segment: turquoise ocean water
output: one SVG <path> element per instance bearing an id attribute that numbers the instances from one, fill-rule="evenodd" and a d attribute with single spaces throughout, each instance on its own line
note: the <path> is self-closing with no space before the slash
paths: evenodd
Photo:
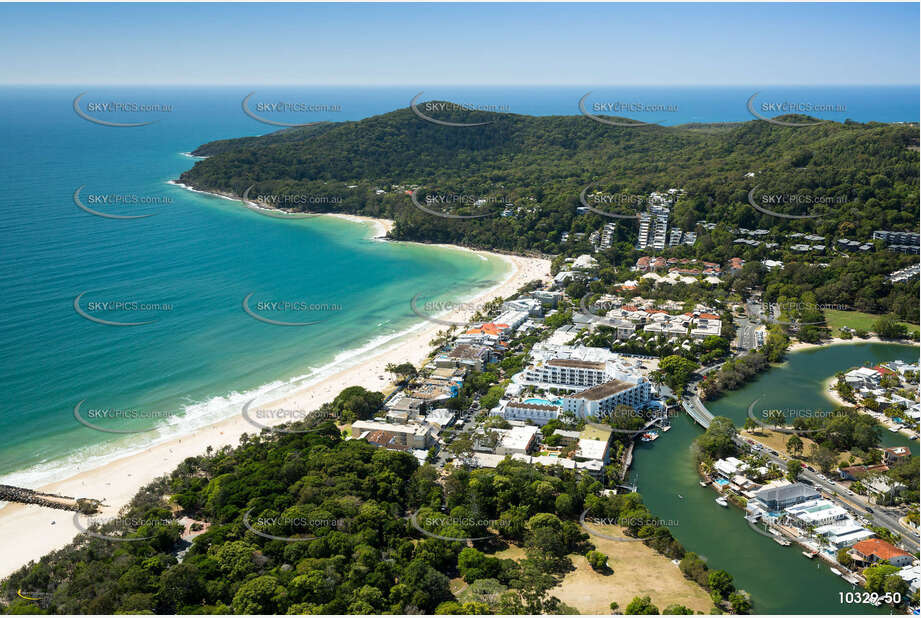
<path id="1" fill-rule="evenodd" d="M 0 482 L 32 486 L 68 476 L 85 466 L 237 413 L 245 400 L 274 388 L 279 394 L 293 382 L 316 378 L 363 357 L 366 351 L 421 323 L 409 308 L 415 294 L 460 298 L 502 279 L 508 266 L 464 251 L 377 241 L 369 226 L 326 217 L 284 222 L 247 211 L 236 201 L 195 193 L 167 183 L 195 162 L 184 153 L 211 139 L 271 131 L 235 110 L 216 111 L 214 93 L 173 93 L 174 111 L 160 123 L 142 128 L 105 128 L 78 118 L 71 108 L 74 91 L 48 90 L 2 90 L 0 98 L 13 112 L 0 120 L 3 191 L 2 198 L 0 287 L 7 302 L 0 319 L 3 397 L 0 407 Z M 74 205 L 73 192 L 82 185 L 81 203 L 107 213 L 156 215 L 145 219 L 115 220 L 90 215 Z M 89 204 L 90 197 L 103 194 L 155 199 L 149 206 Z M 284 321 L 318 321 L 314 326 L 286 327 L 259 322 L 242 311 L 242 300 L 252 292 L 250 307 L 261 316 Z M 120 322 L 155 321 L 129 328 L 99 324 L 77 315 L 73 299 L 83 292 L 79 307 L 94 317 Z M 130 435 L 104 433 L 82 426 L 74 417 L 74 406 L 83 400 L 79 415 L 108 430 L 157 429 Z M 318 304 L 317 311 L 274 311 L 258 301 Z M 146 310 L 93 310 L 98 302 L 158 305 Z M 98 418 L 98 410 L 133 414 L 140 418 Z"/>
<path id="2" fill-rule="evenodd" d="M 257 394 L 321 376 L 420 323 L 408 305 L 415 293 L 457 299 L 502 278 L 505 264 L 454 250 L 374 241 L 367 227 L 326 217 L 299 221 L 280 221 L 247 211 L 237 202 L 194 193 L 167 183 L 195 163 L 186 153 L 209 140 L 267 133 L 276 129 L 246 116 L 240 107 L 246 88 L 155 89 L 138 88 L 0 87 L 0 213 L 0 289 L 6 302 L 0 317 L 0 482 L 33 486 L 69 475 L 113 456 L 237 413 L 242 403 Z M 592 88 L 353 88 L 262 89 L 250 101 L 319 104 L 339 109 L 308 113 L 261 114 L 280 121 L 354 120 L 406 106 L 417 92 L 426 90 L 422 100 L 439 99 L 501 107 L 517 114 L 578 114 L 577 100 Z M 591 101 L 672 106 L 664 117 L 623 113 L 650 122 L 741 121 L 753 119 L 744 102 L 759 88 L 595 89 Z M 760 89 L 764 100 L 844 105 L 847 111 L 816 114 L 834 120 L 918 121 L 917 87 L 893 88 Z M 82 106 L 106 102 L 169 105 L 171 111 L 98 113 L 94 116 L 114 122 L 159 121 L 136 129 L 104 127 L 77 117 L 71 104 L 85 90 Z M 252 292 L 252 300 L 317 303 L 328 307 L 316 312 L 257 312 L 280 321 L 319 321 L 305 327 L 280 327 L 257 321 L 244 313 L 240 302 Z M 129 410 L 156 418 L 95 420 L 96 425 L 111 429 L 155 428 L 128 436 L 94 431 L 75 421 L 73 408 L 80 402 L 83 417 L 97 410 Z M 107 214 L 155 214 L 145 219 L 117 220 L 91 216 L 75 206 L 72 195 L 80 186 L 82 202 Z M 131 327 L 106 326 L 80 317 L 73 307 L 78 294 L 82 311 L 109 321 L 154 321 Z M 102 194 L 151 201 L 148 205 L 88 203 Z M 153 310 L 108 311 L 95 303 L 143 303 L 158 306 Z"/>

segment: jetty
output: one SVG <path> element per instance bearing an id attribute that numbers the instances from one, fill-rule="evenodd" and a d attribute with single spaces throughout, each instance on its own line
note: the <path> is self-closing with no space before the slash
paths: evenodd
<path id="1" fill-rule="evenodd" d="M 55 494 L 39 492 L 34 490 L 7 485 L 0 485 L 0 501 L 30 504 L 62 510 L 80 512 L 86 514 L 95 513 L 103 501 L 87 498 L 77 498 Z"/>

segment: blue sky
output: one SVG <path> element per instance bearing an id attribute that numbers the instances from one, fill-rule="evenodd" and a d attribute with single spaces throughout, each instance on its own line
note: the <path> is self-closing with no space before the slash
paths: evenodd
<path id="1" fill-rule="evenodd" d="M 582 85 L 917 84 L 919 72 L 919 4 L 348 4 L 0 4 L 0 23 L 4 24 L 0 45 L 0 84 L 164 84 L 197 85 L 225 84 L 488 85 Z"/>

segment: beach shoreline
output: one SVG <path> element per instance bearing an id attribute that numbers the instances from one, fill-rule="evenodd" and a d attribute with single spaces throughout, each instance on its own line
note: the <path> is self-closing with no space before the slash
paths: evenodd
<path id="1" fill-rule="evenodd" d="M 143 486 L 175 469 L 186 458 L 204 455 L 209 447 L 216 450 L 226 446 L 237 446 L 242 435 L 260 433 L 259 429 L 235 410 L 232 416 L 158 443 L 140 452 L 119 456 L 64 479 L 31 488 L 42 492 L 104 500 L 105 505 L 95 517 L 115 517 Z M 381 390 L 392 382 L 384 367 L 391 363 L 411 362 L 418 367 L 430 354 L 432 337 L 447 327 L 441 322 L 421 320 L 408 329 L 365 354 L 356 362 L 330 374 L 305 383 L 291 392 L 260 404 L 252 409 L 284 408 L 311 411 L 332 400 L 346 387 L 361 386 L 370 390 Z M 28 563 L 70 543 L 79 531 L 72 523 L 73 513 L 36 506 L 11 503 L 0 509 L 0 542 L 6 551 L 0 553 L 0 578 L 6 577 Z M 470 307 L 483 304 L 497 297 L 506 298 L 532 280 L 550 281 L 550 260 L 482 251 L 454 245 L 426 244 L 430 246 L 473 252 L 487 259 L 491 257 L 503 261 L 509 268 L 502 280 L 491 288 L 477 293 L 463 304 L 436 317 L 445 321 L 466 322 L 476 311 Z M 331 212 L 328 216 L 366 225 L 371 230 L 370 239 L 384 239 L 393 226 L 393 221 Z M 265 426 L 286 421 L 280 419 L 259 421 Z M 190 187 L 182 186 L 187 190 L 206 193 Z M 240 199 L 211 193 L 226 199 Z"/>

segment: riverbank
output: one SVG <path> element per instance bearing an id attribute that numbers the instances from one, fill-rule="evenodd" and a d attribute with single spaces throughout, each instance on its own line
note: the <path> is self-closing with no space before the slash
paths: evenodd
<path id="1" fill-rule="evenodd" d="M 826 347 L 836 345 L 851 345 L 863 343 L 876 343 L 890 345 L 895 345 L 918 346 L 918 342 L 914 342 L 906 340 L 898 340 L 882 339 L 876 336 L 864 338 L 845 339 L 834 337 L 828 340 L 824 340 L 820 343 L 810 343 L 798 341 L 787 348 L 787 352 L 793 352 L 810 349 Z"/>
<path id="2" fill-rule="evenodd" d="M 210 447 L 214 449 L 236 445 L 244 433 L 252 434 L 260 431 L 241 416 L 237 405 L 229 418 L 155 445 L 141 452 L 107 461 L 102 465 L 61 480 L 34 488 L 44 492 L 98 499 L 105 501 L 99 517 L 113 517 L 147 483 L 172 470 L 186 458 L 201 455 Z M 423 320 L 403 333 L 330 375 L 306 382 L 298 389 L 273 399 L 268 394 L 256 409 L 280 408 L 310 411 L 331 400 L 346 387 L 356 385 L 372 390 L 380 390 L 391 382 L 385 368 L 390 363 L 411 362 L 417 366 L 427 357 L 431 349 L 430 341 L 445 325 Z M 10 504 L 0 510 L 0 542 L 5 550 L 0 556 L 0 577 L 5 577 L 23 565 L 69 543 L 78 532 L 67 515 L 58 511 L 25 505 Z M 508 264 L 509 269 L 503 281 L 487 290 L 480 292 L 440 318 L 453 321 L 467 321 L 476 310 L 469 308 L 481 305 L 497 297 L 507 297 L 532 280 L 550 280 L 550 262 L 546 260 L 473 251 L 485 258 L 496 258 Z M 378 238 L 386 234 L 393 222 L 349 215 L 334 215 L 340 218 L 364 224 L 372 230 L 371 237 Z M 272 421 L 260 419 L 261 423 L 272 425 Z M 472 250 L 448 245 L 450 249 Z"/>
<path id="3" fill-rule="evenodd" d="M 827 398 L 834 402 L 838 406 L 855 408 L 859 413 L 866 414 L 873 417 L 875 419 L 888 430 L 891 430 L 897 426 L 895 422 L 884 414 L 870 410 L 855 403 L 844 400 L 836 390 L 837 379 L 834 375 L 822 382 L 822 386 L 823 392 Z M 916 439 L 917 435 L 911 430 L 899 424 L 897 432 L 911 439 Z"/>

